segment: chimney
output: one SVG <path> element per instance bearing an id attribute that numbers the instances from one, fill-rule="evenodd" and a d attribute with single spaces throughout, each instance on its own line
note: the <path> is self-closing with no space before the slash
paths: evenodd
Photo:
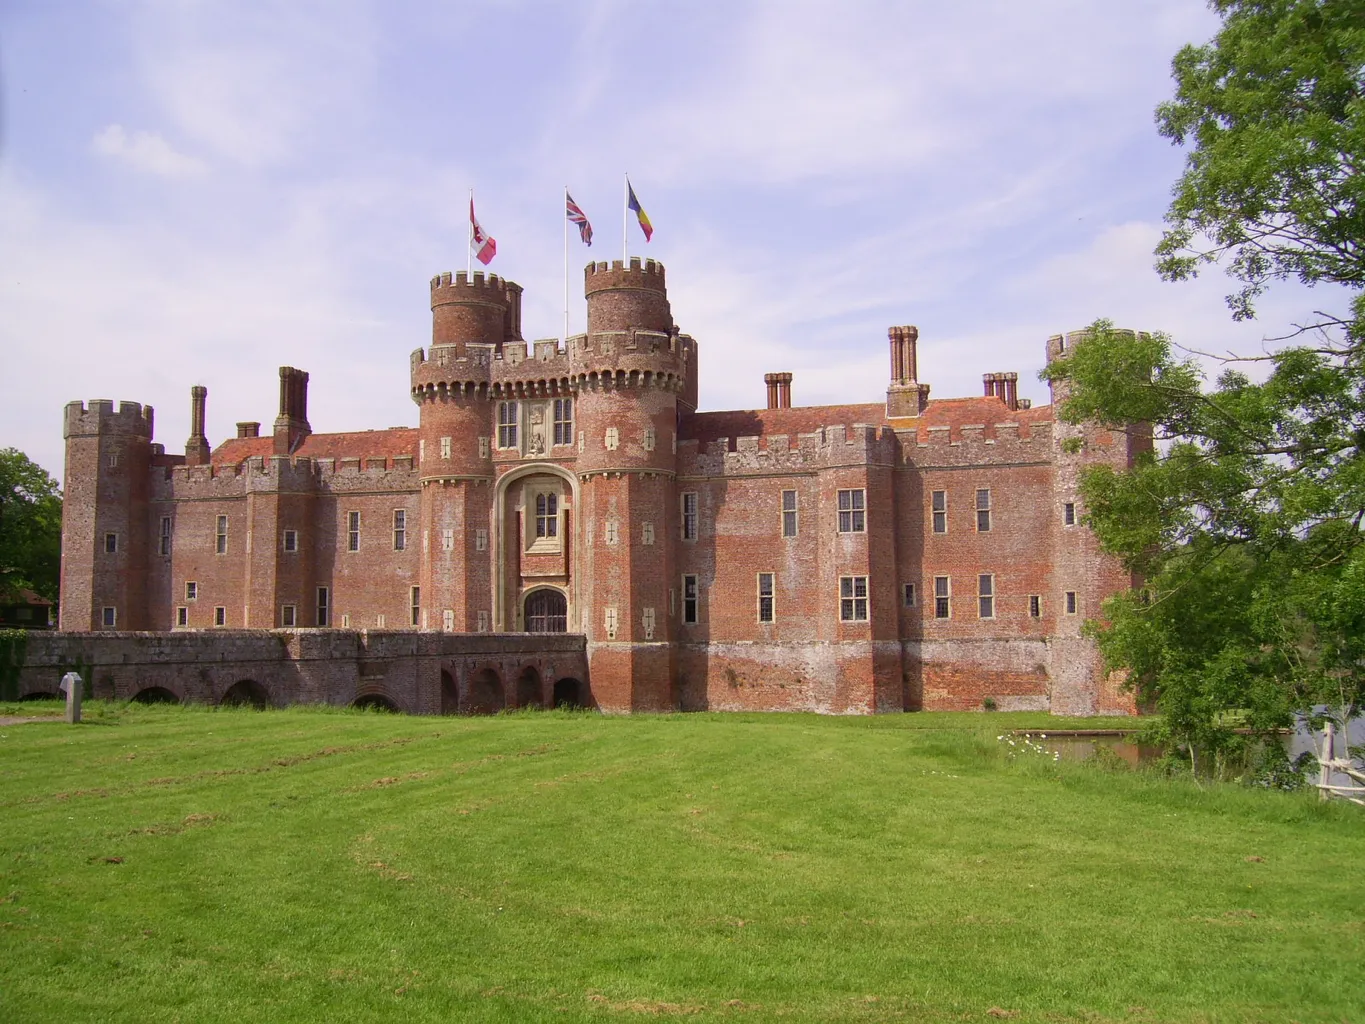
<path id="1" fill-rule="evenodd" d="M 307 418 L 307 387 L 309 376 L 306 372 L 290 367 L 280 367 L 280 399 L 279 414 L 274 424 L 274 455 L 292 455 L 311 431 Z"/>
<path id="2" fill-rule="evenodd" d="M 210 447 L 205 436 L 205 427 L 207 387 L 196 385 L 191 388 L 191 431 L 185 447 L 185 465 L 190 466 L 204 465 L 210 461 Z"/>
<path id="3" fill-rule="evenodd" d="M 259 421 L 244 421 L 236 423 L 238 438 L 254 438 L 259 437 L 260 429 L 260 425 Z"/>
<path id="4" fill-rule="evenodd" d="M 914 326 L 891 326 L 888 331 L 891 363 L 891 380 L 887 395 L 887 416 L 892 417 L 918 417 L 928 403 L 929 385 L 918 382 L 917 359 L 918 328 Z"/>
<path id="5" fill-rule="evenodd" d="M 1017 393 L 1017 382 L 1018 376 L 1017 372 L 1002 373 L 1003 396 L 1005 403 L 1010 410 L 1015 411 L 1019 408 Z"/>
<path id="6" fill-rule="evenodd" d="M 766 373 L 764 379 L 767 389 L 767 409 L 791 408 L 791 385 L 793 378 L 793 374 L 789 372 Z"/>

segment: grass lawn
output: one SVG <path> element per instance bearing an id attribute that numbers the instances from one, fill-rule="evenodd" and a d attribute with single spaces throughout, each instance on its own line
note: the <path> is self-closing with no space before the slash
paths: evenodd
<path id="1" fill-rule="evenodd" d="M 445 720 L 303 708 L 263 712 L 89 704 L 82 726 L 43 721 L 0 727 L 0 1021 L 627 1021 L 660 1014 L 740 1021 L 1365 1021 L 1365 813 L 1315 798 L 1101 771 L 1081 765 L 1006 760 L 994 735 L 1005 728 L 1077 725 L 1039 715 L 902 715 L 852 719 L 791 715 L 687 715 L 616 718 L 551 712 Z"/>

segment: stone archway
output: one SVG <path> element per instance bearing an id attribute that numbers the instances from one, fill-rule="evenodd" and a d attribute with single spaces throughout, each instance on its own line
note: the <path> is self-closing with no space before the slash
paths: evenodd
<path id="1" fill-rule="evenodd" d="M 567 631 L 567 599 L 561 591 L 551 588 L 543 587 L 531 591 L 525 596 L 523 608 L 523 619 L 526 633 L 563 633 Z"/>
<path id="2" fill-rule="evenodd" d="M 495 714 L 503 709 L 506 703 L 503 683 L 497 672 L 490 668 L 484 668 L 477 673 L 470 679 L 466 709 L 469 714 L 482 715 Z"/>
<path id="3" fill-rule="evenodd" d="M 265 709 L 271 703 L 268 691 L 262 684 L 250 679 L 243 679 L 233 684 L 223 695 L 220 701 L 220 705 L 233 706 L 250 706 L 259 710 Z"/>
<path id="4" fill-rule="evenodd" d="M 140 690 L 130 699 L 134 702 L 145 704 L 180 704 L 180 698 L 172 691 L 167 688 L 159 686 L 150 686 Z"/>
<path id="5" fill-rule="evenodd" d="M 557 708 L 576 709 L 584 707 L 586 702 L 582 682 L 569 676 L 556 681 L 553 688 L 553 706 Z"/>

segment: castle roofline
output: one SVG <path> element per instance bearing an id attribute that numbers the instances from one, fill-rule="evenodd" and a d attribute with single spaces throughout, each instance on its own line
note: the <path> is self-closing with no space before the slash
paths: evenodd
<path id="1" fill-rule="evenodd" d="M 313 434 L 308 435 L 293 456 L 314 459 L 369 458 L 404 456 L 416 457 L 418 446 L 418 428 L 396 427 L 384 429 L 352 432 Z M 253 457 L 270 457 L 274 453 L 272 436 L 251 438 L 231 438 L 222 442 L 212 453 L 211 464 L 220 467 L 237 466 Z"/>

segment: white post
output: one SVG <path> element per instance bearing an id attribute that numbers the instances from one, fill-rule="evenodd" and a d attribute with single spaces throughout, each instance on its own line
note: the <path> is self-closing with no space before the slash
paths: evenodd
<path id="1" fill-rule="evenodd" d="M 1324 738 L 1323 751 L 1320 761 L 1321 768 L 1320 781 L 1320 800 L 1325 801 L 1330 797 L 1331 772 L 1330 765 L 1333 756 L 1334 744 L 1334 723 L 1328 718 L 1324 728 Z"/>
<path id="2" fill-rule="evenodd" d="M 466 255 L 467 259 L 467 281 L 472 281 L 472 254 L 473 232 L 474 209 L 473 202 L 474 190 L 470 187 L 469 194 L 469 222 L 467 226 L 467 251 Z"/>
<path id="3" fill-rule="evenodd" d="M 629 187 L 628 172 L 623 177 L 623 268 L 628 262 L 628 252 L 629 200 Z"/>
<path id="4" fill-rule="evenodd" d="M 60 684 L 60 689 L 66 694 L 66 701 L 65 722 L 73 724 L 79 723 L 81 719 L 81 700 L 83 693 L 83 682 L 81 676 L 74 672 L 68 672 L 63 677 Z"/>

